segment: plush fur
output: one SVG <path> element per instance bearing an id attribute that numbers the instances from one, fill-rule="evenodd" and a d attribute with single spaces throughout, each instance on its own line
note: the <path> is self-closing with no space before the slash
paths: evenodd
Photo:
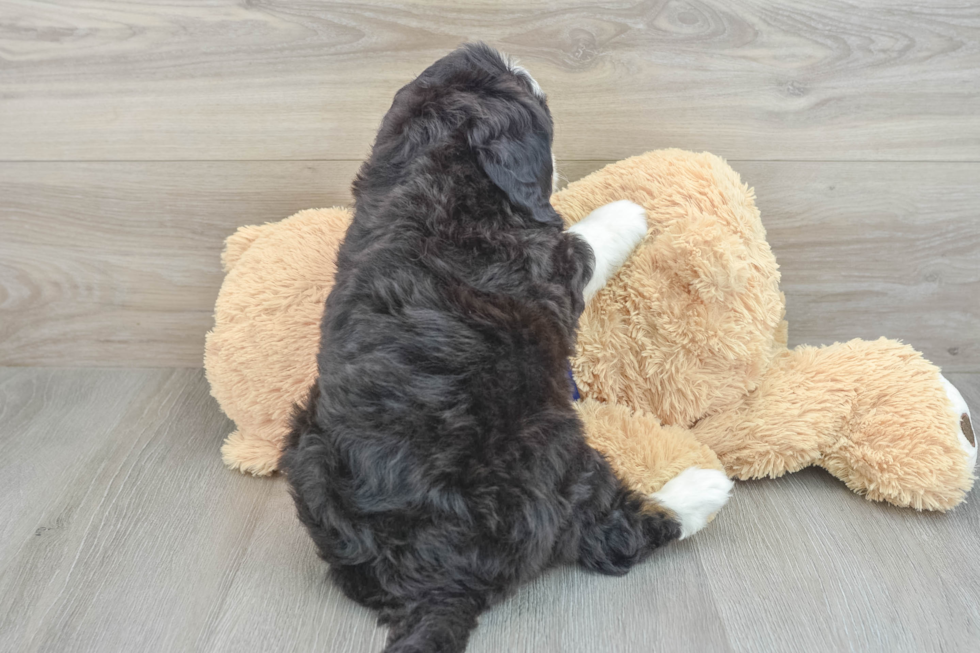
<path id="1" fill-rule="evenodd" d="M 689 466 L 720 467 L 715 448 L 733 478 L 776 477 L 812 464 L 824 464 L 853 490 L 873 499 L 918 509 L 948 510 L 962 503 L 973 484 L 978 441 L 967 406 L 933 366 L 911 347 L 890 340 L 858 341 L 830 347 L 788 349 L 778 271 L 751 191 L 721 158 L 705 153 L 663 149 L 617 162 L 568 185 L 551 199 L 569 225 L 578 222 L 608 202 L 626 198 L 645 208 L 650 233 L 625 264 L 592 299 L 580 319 L 576 355 L 571 359 L 583 398 L 576 405 L 590 440 L 632 489 L 652 493 Z M 351 213 L 345 209 L 308 210 L 275 224 L 243 228 L 227 240 L 224 262 L 228 273 L 216 304 L 214 331 L 208 335 L 205 364 L 214 397 L 238 426 L 221 451 L 227 465 L 262 475 L 275 470 L 292 403 L 303 399 L 315 376 L 317 321 L 332 280 L 334 252 Z"/>
<path id="2" fill-rule="evenodd" d="M 462 651 L 482 609 L 553 564 L 574 561 L 605 574 L 622 574 L 657 547 L 697 529 L 719 505 L 698 498 L 727 496 L 729 487 L 695 469 L 661 502 L 625 487 L 602 456 L 586 443 L 581 420 L 572 404 L 567 369 L 595 257 L 584 240 L 567 232 L 549 201 L 552 189 L 551 120 L 545 100 L 524 70 L 515 70 L 493 49 L 468 45 L 440 60 L 398 92 L 354 185 L 355 214 L 337 255 L 336 275 L 322 321 L 317 379 L 294 421 L 281 460 L 300 516 L 339 586 L 353 599 L 380 611 L 391 628 L 386 651 Z M 680 506 L 680 517 L 663 504 Z"/>
<path id="3" fill-rule="evenodd" d="M 602 415 L 614 404 L 641 415 L 656 415 L 664 428 L 649 424 L 641 441 L 624 439 L 622 429 L 592 429 L 592 444 L 605 453 L 632 488 L 645 487 L 651 475 L 649 461 L 663 457 L 665 441 L 679 451 L 705 444 L 717 455 L 732 478 L 776 477 L 813 465 L 822 466 L 866 498 L 917 509 L 948 510 L 962 502 L 973 485 L 977 446 L 968 409 L 947 387 L 938 369 L 910 346 L 891 340 L 854 340 L 825 347 L 802 346 L 788 351 L 784 298 L 779 289 L 779 272 L 751 191 L 719 157 L 673 150 L 653 153 L 614 163 L 553 197 L 554 205 L 571 224 L 587 217 L 597 205 L 626 198 L 646 208 L 650 235 L 588 306 L 581 319 L 574 373 L 584 399 L 582 411 Z"/>

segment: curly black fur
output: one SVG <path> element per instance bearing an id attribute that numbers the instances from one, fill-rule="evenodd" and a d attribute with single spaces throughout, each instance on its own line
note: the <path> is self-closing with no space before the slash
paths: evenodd
<path id="1" fill-rule="evenodd" d="M 622 574 L 658 546 L 680 535 L 674 515 L 622 486 L 603 457 L 587 445 L 571 400 L 566 367 L 593 260 L 587 243 L 562 231 L 562 221 L 550 205 L 552 120 L 544 98 L 492 48 L 469 44 L 441 59 L 397 93 L 372 150 L 355 181 L 356 214 L 338 255 L 336 283 L 326 303 L 318 361 L 319 377 L 304 408 L 299 409 L 281 461 L 301 518 L 331 570 L 332 577 L 350 598 L 378 610 L 391 628 L 386 652 L 462 652 L 481 611 L 518 585 L 557 563 L 572 561 L 606 574 Z"/>

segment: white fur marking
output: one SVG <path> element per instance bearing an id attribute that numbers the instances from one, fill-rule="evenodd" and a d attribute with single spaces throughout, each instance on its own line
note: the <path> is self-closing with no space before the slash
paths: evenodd
<path id="1" fill-rule="evenodd" d="M 511 71 L 526 78 L 529 82 L 532 88 L 533 93 L 539 98 L 546 97 L 538 83 L 523 66 L 519 65 L 516 60 L 509 60 L 508 65 Z"/>
<path id="2" fill-rule="evenodd" d="M 681 524 L 681 539 L 685 539 L 702 529 L 712 515 L 716 513 L 728 502 L 734 483 L 720 470 L 689 467 L 666 483 L 661 490 L 651 495 L 653 499 L 676 514 Z"/>
<path id="3" fill-rule="evenodd" d="M 956 423 L 957 427 L 957 434 L 959 442 L 968 457 L 968 469 L 974 470 L 977 460 L 978 450 L 977 446 L 971 444 L 964 435 L 961 424 L 961 415 L 966 414 L 974 426 L 975 433 L 976 431 L 976 423 L 972 421 L 969 408 L 964 399 L 956 387 L 940 374 L 940 377 L 957 417 Z"/>
<path id="4" fill-rule="evenodd" d="M 610 278 L 617 272 L 646 234 L 647 226 L 645 210 L 640 206 L 628 200 L 622 200 L 599 207 L 582 220 L 567 230 L 584 239 L 592 248 L 595 258 L 595 264 L 593 275 L 583 292 L 587 303 L 594 294 L 604 287 Z"/>

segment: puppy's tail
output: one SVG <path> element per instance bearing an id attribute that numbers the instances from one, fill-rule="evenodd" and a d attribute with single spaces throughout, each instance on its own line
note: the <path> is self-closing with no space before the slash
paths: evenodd
<path id="1" fill-rule="evenodd" d="M 486 608 L 486 601 L 468 596 L 448 596 L 428 598 L 411 606 L 397 615 L 391 615 L 389 636 L 383 653 L 462 653 L 466 648 L 470 634 L 477 624 L 478 615 Z"/>

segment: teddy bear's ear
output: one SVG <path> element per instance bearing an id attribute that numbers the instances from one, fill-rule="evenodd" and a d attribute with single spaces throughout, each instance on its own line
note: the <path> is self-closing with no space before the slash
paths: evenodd
<path id="1" fill-rule="evenodd" d="M 227 273 L 233 268 L 242 255 L 262 234 L 268 225 L 259 226 L 250 225 L 240 227 L 237 231 L 225 240 L 224 247 L 221 257 L 223 271 Z"/>

